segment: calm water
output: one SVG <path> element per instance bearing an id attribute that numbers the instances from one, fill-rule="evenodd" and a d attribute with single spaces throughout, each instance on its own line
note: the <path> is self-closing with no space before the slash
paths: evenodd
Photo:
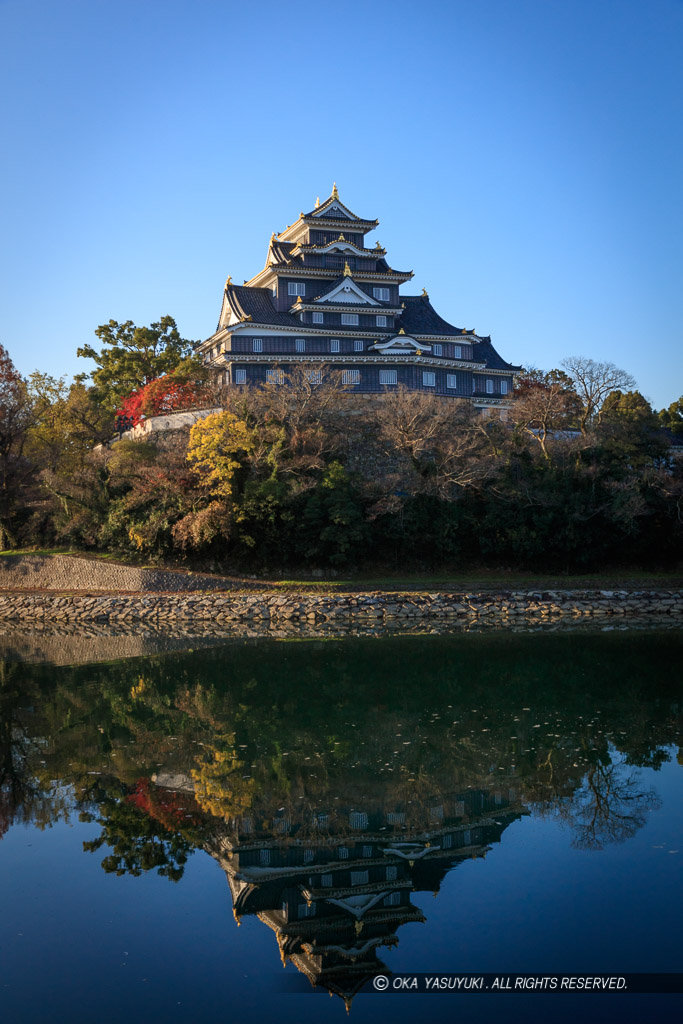
<path id="1" fill-rule="evenodd" d="M 355 1021 L 411 1021 L 427 1011 L 438 1020 L 638 1020 L 645 1012 L 680 1013 L 683 997 L 610 995 L 373 995 L 361 990 L 376 974 L 406 971 L 680 972 L 683 817 L 681 634 L 615 632 L 596 634 L 492 634 L 327 641 L 234 643 L 207 651 L 74 667 L 0 663 L 0 1011 L 7 1024 L 64 1020 L 73 1024 L 346 1019 L 346 1005 Z"/>

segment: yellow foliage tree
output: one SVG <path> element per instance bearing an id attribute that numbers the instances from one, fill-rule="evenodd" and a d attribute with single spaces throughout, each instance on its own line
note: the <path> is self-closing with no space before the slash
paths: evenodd
<path id="1" fill-rule="evenodd" d="M 203 762 L 200 766 L 190 771 L 195 785 L 195 798 L 202 810 L 216 817 L 227 819 L 244 814 L 250 810 L 254 796 L 255 783 L 253 778 L 243 778 L 244 762 L 239 759 L 234 749 L 230 748 L 226 750 L 215 750 L 211 759 Z"/>
<path id="2" fill-rule="evenodd" d="M 240 469 L 244 460 L 254 451 L 254 439 L 246 422 L 230 412 L 225 411 L 208 416 L 191 427 L 187 458 L 202 482 L 214 495 L 226 498 L 232 497 L 235 472 Z"/>

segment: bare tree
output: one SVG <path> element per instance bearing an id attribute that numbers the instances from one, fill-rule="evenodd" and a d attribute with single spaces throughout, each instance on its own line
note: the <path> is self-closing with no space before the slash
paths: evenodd
<path id="1" fill-rule="evenodd" d="M 495 435 L 502 427 L 498 421 L 481 417 L 468 403 L 445 401 L 430 394 L 409 391 L 402 386 L 387 395 L 375 410 L 375 418 L 380 436 L 388 453 L 405 456 L 411 461 L 413 469 L 411 491 L 432 490 L 447 500 L 454 498 L 459 488 L 473 485 L 487 475 L 497 454 Z"/>
<path id="2" fill-rule="evenodd" d="M 571 380 L 566 374 L 556 371 L 545 372 L 533 371 L 524 378 L 515 389 L 515 398 L 512 417 L 518 428 L 535 444 L 539 446 L 545 460 L 550 463 L 552 460 L 549 445 L 559 433 L 568 429 L 581 416 L 581 404 L 573 389 Z"/>
<path id="3" fill-rule="evenodd" d="M 596 419 L 600 422 L 603 402 L 611 392 L 618 390 L 623 391 L 635 388 L 636 382 L 632 375 L 617 367 L 613 363 L 597 362 L 587 357 L 579 356 L 572 356 L 563 360 L 561 364 L 571 380 L 583 406 L 579 421 L 582 434 L 586 433 L 592 421 Z"/>

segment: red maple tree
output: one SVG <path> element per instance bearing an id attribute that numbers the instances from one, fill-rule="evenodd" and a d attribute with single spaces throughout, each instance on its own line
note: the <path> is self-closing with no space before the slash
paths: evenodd
<path id="1" fill-rule="evenodd" d="M 210 392 L 206 385 L 195 381 L 179 379 L 168 373 L 152 381 L 137 390 L 132 392 L 124 399 L 116 413 L 117 417 L 123 417 L 133 426 L 137 425 L 143 417 L 162 415 L 199 407 L 208 403 L 211 398 Z"/>

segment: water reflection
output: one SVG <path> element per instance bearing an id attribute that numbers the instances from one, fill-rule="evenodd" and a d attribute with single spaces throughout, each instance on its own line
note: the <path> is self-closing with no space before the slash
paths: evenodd
<path id="1" fill-rule="evenodd" d="M 97 826 L 98 835 L 84 845 L 109 873 L 138 875 L 152 870 L 178 883 L 190 856 L 200 849 L 213 857 L 226 874 L 235 917 L 255 916 L 272 930 L 283 962 L 290 961 L 313 982 L 348 1000 L 371 977 L 390 968 L 381 957 L 399 941 L 401 925 L 426 921 L 413 894 L 438 892 L 446 875 L 471 857 L 504 856 L 507 826 L 527 815 L 552 816 L 566 825 L 573 844 L 587 851 L 632 838 L 659 804 L 657 794 L 641 782 L 640 767 L 658 767 L 680 741 L 681 693 L 678 638 L 644 635 L 636 638 L 536 636 L 532 646 L 518 637 L 438 638 L 311 644 L 238 645 L 189 655 L 66 668 L 0 663 L 0 837 L 13 823 L 32 822 L 43 828 L 74 813 Z M 659 664 L 660 682 L 652 681 L 652 664 Z"/>

